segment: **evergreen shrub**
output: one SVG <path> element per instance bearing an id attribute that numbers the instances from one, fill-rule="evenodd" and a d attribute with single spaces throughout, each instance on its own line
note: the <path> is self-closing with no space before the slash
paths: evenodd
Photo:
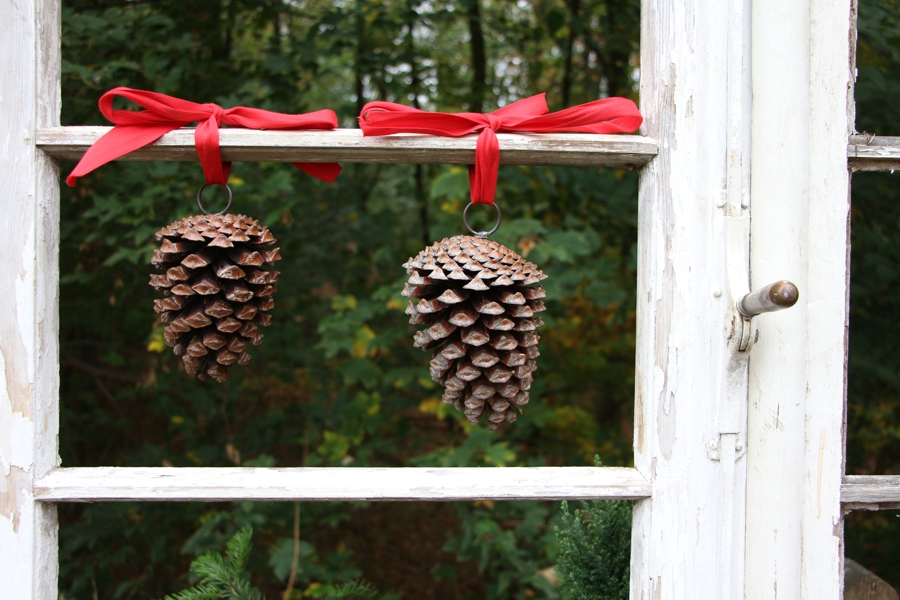
<path id="1" fill-rule="evenodd" d="M 568 502 L 563 502 L 561 508 L 561 525 L 556 530 L 559 546 L 559 555 L 556 571 L 559 578 L 559 591 L 563 600 L 628 600 L 629 594 L 632 507 L 630 500 L 596 501 L 583 503 L 583 508 L 569 512 Z"/>

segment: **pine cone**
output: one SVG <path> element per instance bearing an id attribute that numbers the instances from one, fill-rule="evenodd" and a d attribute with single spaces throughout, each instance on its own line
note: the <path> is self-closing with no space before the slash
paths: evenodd
<path id="1" fill-rule="evenodd" d="M 475 425 L 486 411 L 489 429 L 497 429 L 499 423 L 515 421 L 520 408 L 528 403 L 539 337 L 534 330 L 544 322 L 533 314 L 545 310 L 543 287 L 523 287 L 547 278 L 536 266 L 501 244 L 474 236 L 457 236 L 432 245 L 404 264 L 410 277 L 403 291 L 403 297 L 420 299 L 416 305 L 410 300 L 407 310 L 412 324 L 426 324 L 431 326 L 415 334 L 414 346 L 433 351 L 430 367 L 432 379 L 444 386 L 443 402 L 456 406 Z"/>
<path id="2" fill-rule="evenodd" d="M 150 276 L 150 285 L 165 292 L 166 298 L 154 300 L 154 309 L 166 325 L 163 338 L 177 356 L 182 356 L 186 371 L 202 380 L 208 375 L 221 382 L 229 378 L 228 368 L 232 363 L 247 364 L 251 357 L 245 350 L 248 344 L 258 345 L 263 337 L 257 327 L 270 325 L 271 316 L 265 313 L 274 306 L 273 295 L 279 271 L 258 269 L 264 263 L 270 266 L 281 257 L 278 248 L 264 249 L 276 241 L 267 228 L 251 218 L 241 215 L 194 215 L 171 224 L 157 232 L 156 239 L 162 241 L 160 249 L 154 251 L 151 264 L 167 272 Z"/>

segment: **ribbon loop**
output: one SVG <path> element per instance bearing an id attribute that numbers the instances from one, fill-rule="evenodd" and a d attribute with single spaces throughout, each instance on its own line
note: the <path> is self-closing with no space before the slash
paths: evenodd
<path id="1" fill-rule="evenodd" d="M 217 104 L 213 103 L 208 103 L 203 105 L 204 107 L 208 107 L 211 113 L 209 118 L 214 121 L 217 125 L 221 125 L 226 114 L 227 114 L 226 110 Z"/>
<path id="2" fill-rule="evenodd" d="M 232 163 L 222 161 L 219 140 L 219 126 L 223 124 L 252 129 L 318 129 L 329 130 L 337 127 L 337 117 L 332 110 L 322 110 L 306 114 L 286 114 L 244 107 L 225 109 L 214 103 L 200 104 L 154 92 L 118 87 L 104 93 L 99 102 L 100 111 L 115 126 L 90 147 L 66 180 L 68 185 L 74 186 L 78 178 L 113 160 L 156 141 L 164 134 L 197 121 L 194 134 L 195 144 L 207 184 L 226 184 Z M 333 163 L 292 163 L 297 168 L 321 180 L 332 182 L 341 171 L 340 165 Z M 145 109 L 138 111 L 112 109 L 115 96 L 126 98 Z"/>
<path id="3" fill-rule="evenodd" d="M 375 136 L 402 133 L 415 133 L 451 137 L 459 137 L 478 132 L 474 164 L 469 166 L 471 195 L 473 203 L 494 203 L 499 165 L 499 144 L 496 133 L 549 133 L 553 132 L 630 133 L 638 130 L 643 118 L 633 101 L 623 98 L 608 98 L 583 104 L 550 114 L 544 93 L 509 104 L 489 114 L 471 113 L 431 113 L 403 105 L 386 102 L 370 102 L 363 107 L 359 117 L 360 126 L 366 136 Z"/>

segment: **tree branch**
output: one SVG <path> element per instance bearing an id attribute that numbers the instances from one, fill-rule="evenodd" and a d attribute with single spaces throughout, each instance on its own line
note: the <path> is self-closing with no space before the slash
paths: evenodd
<path id="1" fill-rule="evenodd" d="M 92 364 L 76 358 L 67 353 L 61 352 L 61 365 L 72 367 L 94 376 L 104 377 L 128 382 L 137 383 L 141 381 L 140 377 L 129 375 L 125 373 L 96 366 Z"/>
<path id="2" fill-rule="evenodd" d="M 296 571 L 299 565 L 300 549 L 300 503 L 295 501 L 294 506 L 293 550 L 291 568 L 286 589 L 283 593 L 283 600 L 289 600 L 295 583 Z"/>

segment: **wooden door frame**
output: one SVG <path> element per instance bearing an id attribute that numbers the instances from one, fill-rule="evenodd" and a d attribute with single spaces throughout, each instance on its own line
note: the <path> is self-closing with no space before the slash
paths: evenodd
<path id="1" fill-rule="evenodd" d="M 640 165 L 638 321 L 635 426 L 635 469 L 503 470 L 504 478 L 487 475 L 472 486 L 471 474 L 456 470 L 368 472 L 369 488 L 355 488 L 337 471 L 218 469 L 205 485 L 192 486 L 186 470 L 58 469 L 58 314 L 59 182 L 54 157 L 78 155 L 95 128 L 60 128 L 60 9 L 59 0 L 0 0 L 0 15 L 7 26 L 0 38 L 0 170 L 5 192 L 0 198 L 0 236 L 8 249 L 0 265 L 0 579 L 11 598 L 55 600 L 58 570 L 56 501 L 155 500 L 154 479 L 173 481 L 167 499 L 270 499 L 635 498 L 631 598 L 840 598 L 842 582 L 842 505 L 873 507 L 900 501 L 898 488 L 885 478 L 842 480 L 847 306 L 848 164 L 883 169 L 900 164 L 900 140 L 874 143 L 851 137 L 855 0 L 644 0 L 642 5 L 641 84 L 643 137 L 509 136 L 502 161 L 515 164 Z M 285 146 L 278 132 L 236 133 L 231 151 L 252 160 L 308 160 L 305 155 L 348 161 L 468 162 L 475 140 L 431 141 L 372 139 L 362 151 L 352 133 L 338 132 L 300 137 Z M 742 322 L 733 303 L 752 287 L 789 277 L 801 286 L 801 303 L 789 311 Z M 171 133 L 142 158 L 183 159 L 191 148 L 185 131 Z M 411 491 L 420 474 L 434 482 L 429 494 Z"/>

